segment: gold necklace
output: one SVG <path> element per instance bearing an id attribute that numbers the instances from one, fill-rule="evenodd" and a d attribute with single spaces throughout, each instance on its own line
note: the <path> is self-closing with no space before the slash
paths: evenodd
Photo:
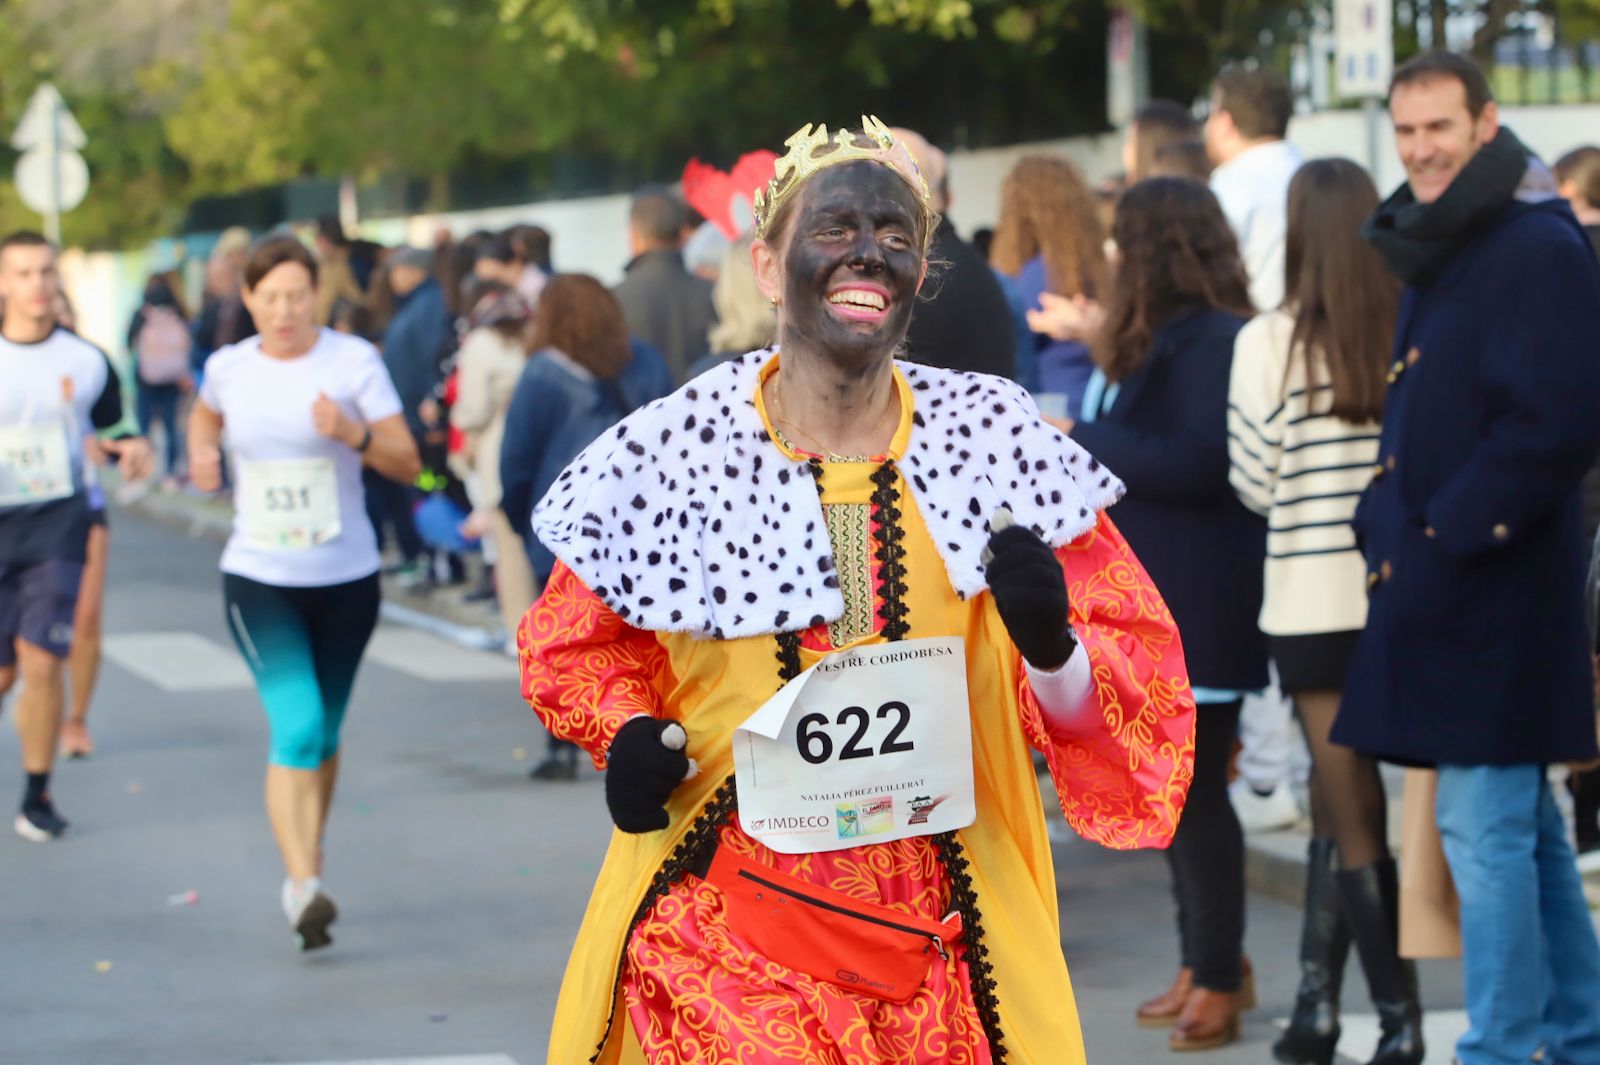
<path id="1" fill-rule="evenodd" d="M 794 432 L 804 437 L 819 449 L 819 453 L 826 461 L 837 462 L 867 462 L 872 460 L 873 455 L 845 456 L 831 450 L 813 435 L 807 432 L 785 416 L 782 411 L 781 390 L 781 374 L 773 378 L 772 414 L 775 422 L 781 423 Z M 779 431 L 780 441 L 791 451 L 801 451 Z M 873 436 L 881 430 L 886 419 L 880 415 L 880 421 L 874 427 Z M 898 405 L 888 408 L 888 413 L 895 413 Z"/>

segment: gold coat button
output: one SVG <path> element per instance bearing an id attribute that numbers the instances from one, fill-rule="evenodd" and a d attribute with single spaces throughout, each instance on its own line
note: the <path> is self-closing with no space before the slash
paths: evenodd
<path id="1" fill-rule="evenodd" d="M 1379 582 L 1380 578 L 1378 574 L 1374 572 L 1370 572 L 1367 576 L 1367 588 L 1370 593 L 1376 587 Z"/>
<path id="2" fill-rule="evenodd" d="M 1414 347 L 1408 353 L 1405 360 L 1407 366 L 1414 366 L 1420 358 L 1421 354 L 1418 348 Z"/>
<path id="3" fill-rule="evenodd" d="M 1391 564 L 1388 560 L 1384 560 L 1380 566 L 1380 574 L 1382 580 L 1388 580 L 1392 578 L 1393 568 Z"/>
<path id="4" fill-rule="evenodd" d="M 1392 454 L 1386 459 L 1385 463 L 1386 469 L 1391 472 L 1396 468 L 1396 456 Z"/>
<path id="5" fill-rule="evenodd" d="M 1509 537 L 1510 533 L 1509 527 L 1503 523 L 1497 523 L 1491 530 L 1493 538 L 1497 541 L 1502 542 L 1506 541 Z"/>
<path id="6" fill-rule="evenodd" d="M 1375 479 L 1382 476 L 1386 472 L 1384 465 L 1381 463 L 1375 463 L 1372 468 L 1372 475 Z"/>

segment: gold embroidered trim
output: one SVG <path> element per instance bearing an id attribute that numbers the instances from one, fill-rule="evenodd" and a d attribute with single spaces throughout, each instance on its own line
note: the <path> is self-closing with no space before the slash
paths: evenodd
<path id="1" fill-rule="evenodd" d="M 873 634 L 875 605 L 871 566 L 871 504 L 824 504 L 823 510 L 845 606 L 844 613 L 829 628 L 831 642 L 837 647 Z"/>

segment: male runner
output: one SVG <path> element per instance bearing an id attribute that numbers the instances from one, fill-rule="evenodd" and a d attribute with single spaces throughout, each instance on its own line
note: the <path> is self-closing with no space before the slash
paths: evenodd
<path id="1" fill-rule="evenodd" d="M 0 698 L 21 678 L 16 714 L 26 787 L 14 830 L 27 841 L 42 842 L 61 837 L 67 826 L 50 801 L 49 783 L 62 715 L 64 666 L 71 646 L 74 614 L 92 516 L 85 477 L 85 437 L 122 421 L 121 383 L 105 352 L 57 325 L 56 300 L 60 285 L 55 248 L 39 234 L 17 231 L 0 242 L 0 550 Z M 99 445 L 131 480 L 150 475 L 151 452 L 143 437 L 128 436 Z"/>

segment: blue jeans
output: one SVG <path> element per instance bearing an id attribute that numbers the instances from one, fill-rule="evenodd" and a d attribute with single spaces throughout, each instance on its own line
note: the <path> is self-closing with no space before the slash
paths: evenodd
<path id="1" fill-rule="evenodd" d="M 1600 1065 L 1600 945 L 1586 905 L 1565 825 L 1551 794 L 1543 766 L 1439 766 L 1436 817 L 1448 863 L 1460 898 L 1465 996 L 1470 1026 L 1456 1048 L 1462 1065 L 1525 1065 L 1541 1045 L 1546 1065 Z"/>
<path id="2" fill-rule="evenodd" d="M 136 416 L 142 432 L 149 435 L 154 424 L 159 421 L 163 425 L 164 445 L 164 474 L 170 476 L 177 474 L 182 438 L 177 416 L 182 394 L 177 384 L 151 385 L 139 380 L 136 395 Z"/>

